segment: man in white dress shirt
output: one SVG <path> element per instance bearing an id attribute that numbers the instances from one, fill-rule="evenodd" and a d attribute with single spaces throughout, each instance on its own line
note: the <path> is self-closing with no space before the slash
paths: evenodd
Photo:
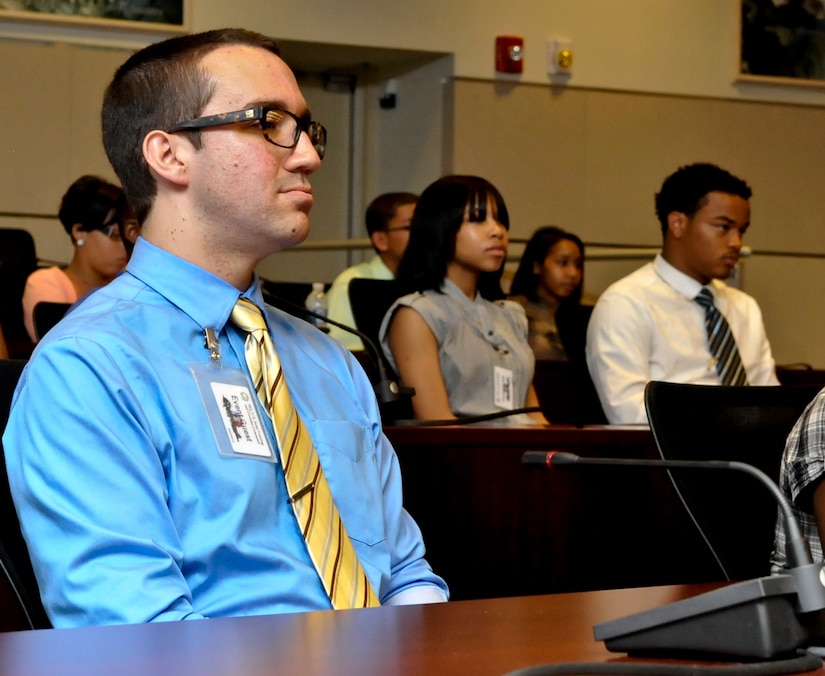
<path id="1" fill-rule="evenodd" d="M 391 280 L 395 278 L 395 274 L 409 240 L 410 224 L 418 196 L 407 192 L 379 194 L 368 206 L 365 218 L 367 231 L 375 252 L 371 259 L 348 268 L 336 277 L 327 293 L 329 318 L 351 327 L 357 328 L 349 298 L 349 284 L 352 279 L 361 278 L 384 280 Z M 360 351 L 365 349 L 360 337 L 330 324 L 329 334 L 352 351 Z"/>
<path id="2" fill-rule="evenodd" d="M 713 164 L 701 163 L 682 167 L 666 179 L 654 202 L 663 233 L 663 248 L 653 261 L 613 284 L 599 297 L 588 327 L 586 352 L 588 367 L 608 421 L 613 424 L 647 423 L 643 392 L 649 380 L 716 385 L 721 384 L 706 333 L 704 308 L 694 299 L 704 287 L 712 294 L 715 306 L 728 321 L 750 385 L 779 385 L 759 306 L 751 296 L 724 283 L 738 262 L 743 237 L 750 224 L 750 188 L 745 182 Z"/>

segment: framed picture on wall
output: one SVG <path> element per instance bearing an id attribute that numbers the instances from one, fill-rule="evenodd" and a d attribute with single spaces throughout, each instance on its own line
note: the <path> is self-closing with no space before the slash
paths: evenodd
<path id="1" fill-rule="evenodd" d="M 192 0 L 0 0 L 0 20 L 34 22 L 93 27 L 98 28 L 135 29 L 144 31 L 182 33 L 188 31 L 188 5 Z"/>
<path id="2" fill-rule="evenodd" d="M 825 2 L 821 0 L 741 0 L 741 27 L 739 80 L 821 87 L 825 87 Z"/>

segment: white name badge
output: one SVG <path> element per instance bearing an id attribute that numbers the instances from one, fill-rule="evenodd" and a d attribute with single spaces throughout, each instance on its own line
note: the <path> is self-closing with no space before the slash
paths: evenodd
<path id="1" fill-rule="evenodd" d="M 498 366 L 494 366 L 494 402 L 497 407 L 508 410 L 515 409 L 514 400 L 514 391 L 513 370 Z"/>
<path id="2" fill-rule="evenodd" d="M 210 364 L 193 364 L 190 368 L 197 385 L 208 420 L 220 454 L 228 456 L 253 458 L 275 463 L 277 459 L 272 447 L 264 424 L 268 424 L 268 420 L 262 420 L 259 414 L 257 394 L 251 388 L 246 374 L 241 370 L 214 366 Z"/>

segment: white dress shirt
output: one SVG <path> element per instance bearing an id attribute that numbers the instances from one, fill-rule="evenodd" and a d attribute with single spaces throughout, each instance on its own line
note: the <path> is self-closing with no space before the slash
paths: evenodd
<path id="1" fill-rule="evenodd" d="M 601 295 L 595 307 L 588 327 L 586 353 L 588 367 L 608 421 L 613 424 L 647 423 L 643 391 L 647 382 L 653 380 L 698 384 L 719 385 L 720 381 L 707 342 L 703 308 L 694 299 L 703 286 L 699 282 L 673 267 L 658 253 L 655 260 L 613 284 Z M 730 324 L 750 385 L 778 385 L 774 363 L 759 307 L 751 296 L 718 280 L 714 280 L 708 285 L 716 306 Z"/>

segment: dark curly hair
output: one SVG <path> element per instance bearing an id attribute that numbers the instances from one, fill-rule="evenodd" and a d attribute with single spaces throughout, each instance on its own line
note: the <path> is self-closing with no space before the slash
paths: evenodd
<path id="1" fill-rule="evenodd" d="M 718 166 L 708 163 L 697 163 L 681 167 L 664 181 L 660 191 L 655 196 L 655 210 L 660 223 L 663 237 L 668 233 L 668 215 L 672 212 L 679 212 L 691 217 L 707 203 L 707 195 L 711 192 L 722 192 L 738 196 L 746 200 L 750 199 L 752 192 L 747 183 Z"/>

